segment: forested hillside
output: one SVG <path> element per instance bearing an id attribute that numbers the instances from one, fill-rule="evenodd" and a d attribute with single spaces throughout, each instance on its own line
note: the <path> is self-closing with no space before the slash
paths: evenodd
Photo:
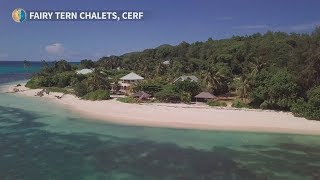
<path id="1" fill-rule="evenodd" d="M 199 85 L 199 89 L 205 91 L 209 91 L 217 95 L 228 94 L 232 93 L 237 94 L 240 100 L 251 107 L 260 108 L 282 110 L 292 110 L 296 115 L 300 115 L 312 119 L 320 119 L 320 28 L 316 28 L 311 34 L 289 34 L 281 32 L 268 32 L 264 34 L 257 33 L 249 36 L 235 36 L 229 39 L 218 40 L 214 40 L 210 38 L 205 42 L 197 42 L 190 44 L 183 42 L 176 46 L 164 45 L 154 49 L 147 49 L 141 52 L 135 52 L 117 56 L 103 57 L 98 62 L 82 61 L 80 67 L 93 68 L 104 70 L 110 76 L 119 77 L 127 72 L 133 71 L 145 77 L 147 84 L 157 87 L 154 93 L 164 91 L 170 94 L 171 90 L 170 91 L 166 85 L 171 83 L 173 80 L 181 75 L 196 75 L 200 80 Z M 137 89 L 146 89 L 145 83 L 137 87 Z M 45 76 L 41 73 L 36 76 Z"/>

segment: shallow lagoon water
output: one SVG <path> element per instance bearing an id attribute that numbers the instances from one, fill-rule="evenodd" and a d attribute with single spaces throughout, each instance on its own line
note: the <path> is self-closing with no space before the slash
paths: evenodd
<path id="1" fill-rule="evenodd" d="M 0 179 L 8 180 L 25 179 L 31 180 L 40 179 L 96 180 L 107 179 L 229 179 L 320 179 L 320 136 L 313 136 L 235 132 L 206 131 L 163 128 L 156 128 L 118 125 L 82 118 L 76 113 L 40 98 L 1 93 L 0 101 Z"/>

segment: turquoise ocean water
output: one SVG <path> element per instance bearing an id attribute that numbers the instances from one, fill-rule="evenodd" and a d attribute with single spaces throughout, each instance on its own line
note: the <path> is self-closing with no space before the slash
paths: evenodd
<path id="1" fill-rule="evenodd" d="M 0 180 L 58 180 L 62 179 L 71 180 L 138 179 L 157 179 L 161 180 L 172 179 L 193 179 L 197 180 L 208 179 L 226 180 L 245 179 L 263 179 L 296 180 L 320 179 L 320 136 L 312 136 L 256 133 L 227 132 L 139 127 L 110 124 L 80 117 L 77 113 L 64 109 L 41 98 L 25 97 L 12 94 L 0 93 Z M 9 71 L 0 63 L 0 82 L 6 82 L 24 80 L 20 77 L 21 72 Z"/>
<path id="2" fill-rule="evenodd" d="M 25 67 L 24 66 L 23 62 L 19 61 L 14 61 L 16 62 L 10 61 L 0 61 L 0 84 L 6 83 L 19 80 L 23 80 L 29 78 L 32 74 L 33 73 L 37 72 L 41 67 L 41 63 L 39 62 L 31 62 L 31 66 L 27 68 Z"/>

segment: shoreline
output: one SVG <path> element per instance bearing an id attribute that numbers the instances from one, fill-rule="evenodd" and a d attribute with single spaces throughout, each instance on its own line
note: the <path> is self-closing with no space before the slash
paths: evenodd
<path id="1" fill-rule="evenodd" d="M 154 103 L 136 104 L 129 104 L 116 101 L 116 99 L 101 101 L 92 101 L 82 100 L 72 95 L 68 94 L 64 95 L 62 99 L 58 99 L 54 96 L 62 96 L 63 93 L 50 92 L 50 94 L 43 97 L 59 105 L 61 105 L 73 112 L 92 119 L 116 124 L 125 125 L 153 127 L 206 130 L 226 131 L 272 133 L 290 134 L 311 135 L 320 135 L 320 121 L 306 120 L 305 118 L 295 117 L 290 112 L 281 112 L 270 110 L 228 108 L 210 107 L 206 105 L 197 103 L 189 105 L 185 104 Z M 19 92 L 13 93 L 19 95 L 32 97 L 42 89 L 28 89 L 23 85 L 15 88 L 13 84 L 5 86 L 6 92 L 13 92 L 13 88 L 19 89 Z"/>

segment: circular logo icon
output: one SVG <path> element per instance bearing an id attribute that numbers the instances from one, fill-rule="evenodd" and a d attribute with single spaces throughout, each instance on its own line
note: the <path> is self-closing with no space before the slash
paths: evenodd
<path id="1" fill-rule="evenodd" d="M 15 22 L 20 23 L 24 21 L 25 21 L 26 17 L 26 13 L 25 10 L 21 9 L 22 8 L 19 8 L 15 9 L 12 13 L 12 17 Z"/>

